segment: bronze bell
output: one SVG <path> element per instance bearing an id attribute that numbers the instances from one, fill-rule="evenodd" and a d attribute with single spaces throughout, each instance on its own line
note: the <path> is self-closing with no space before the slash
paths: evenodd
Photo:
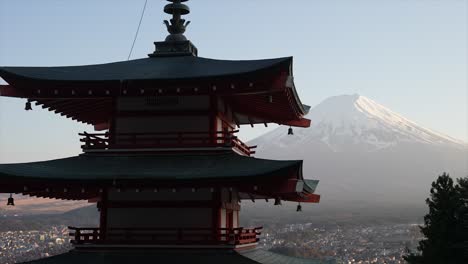
<path id="1" fill-rule="evenodd" d="M 25 110 L 27 111 L 32 110 L 32 106 L 30 101 L 27 101 L 25 105 Z"/>
<path id="2" fill-rule="evenodd" d="M 291 126 L 288 130 L 288 135 L 294 135 L 292 127 Z"/>
<path id="3" fill-rule="evenodd" d="M 297 205 L 296 213 L 297 212 L 302 212 L 302 207 L 300 203 Z"/>
<path id="4" fill-rule="evenodd" d="M 281 205 L 281 200 L 278 196 L 276 199 L 275 197 L 275 201 L 274 205 Z"/>
<path id="5" fill-rule="evenodd" d="M 15 205 L 14 202 L 14 197 L 13 199 L 12 194 L 10 194 L 10 196 L 7 201 L 7 206 L 14 206 Z"/>

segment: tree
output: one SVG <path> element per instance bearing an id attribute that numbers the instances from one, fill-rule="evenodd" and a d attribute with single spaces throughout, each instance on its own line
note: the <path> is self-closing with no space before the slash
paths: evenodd
<path id="1" fill-rule="evenodd" d="M 459 264 L 468 263 L 466 247 L 468 242 L 467 229 L 467 218 L 468 178 L 458 180 L 458 184 L 454 185 L 453 179 L 445 172 L 433 183 L 430 192 L 430 198 L 426 199 L 426 203 L 429 207 L 429 212 L 424 218 L 424 226 L 420 227 L 421 231 L 425 238 L 419 242 L 418 250 L 420 254 L 411 253 L 404 257 L 407 262 L 413 264 Z"/>
<path id="2" fill-rule="evenodd" d="M 461 238 L 458 245 L 463 251 L 463 260 L 468 264 L 468 177 L 457 180 L 456 191 L 460 200 L 461 206 L 460 204 L 459 214 L 460 218 L 459 231 Z"/>

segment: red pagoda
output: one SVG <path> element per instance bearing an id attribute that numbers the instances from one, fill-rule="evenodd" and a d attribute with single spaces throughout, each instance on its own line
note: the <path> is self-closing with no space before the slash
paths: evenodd
<path id="1" fill-rule="evenodd" d="M 99 227 L 69 227 L 74 249 L 64 254 L 31 262 L 48 264 L 57 263 L 242 263 L 326 263 L 318 260 L 291 258 L 256 248 L 262 227 L 246 228 L 239 226 L 240 200 L 271 199 L 278 206 L 283 200 L 304 203 L 319 203 L 320 196 L 313 193 L 319 181 L 303 179 L 301 160 L 278 161 L 253 158 L 255 147 L 244 143 L 236 136 L 239 126 L 274 123 L 295 127 L 308 127 L 311 121 L 303 117 L 310 108 L 301 103 L 294 86 L 291 57 L 273 59 L 241 61 L 215 60 L 197 56 L 197 49 L 183 34 L 188 24 L 181 16 L 190 13 L 184 0 L 170 0 L 163 10 L 173 17 L 165 23 L 170 34 L 161 42 L 155 42 L 156 50 L 147 58 L 98 65 L 59 67 L 0 67 L 0 76 L 9 84 L 0 86 L 1 96 L 27 99 L 26 110 L 32 110 L 32 103 L 36 105 L 77 121 L 93 125 L 97 133 L 80 133 L 83 153 L 74 157 L 38 162 L 0 165 L 0 192 L 21 194 L 39 197 L 96 202 L 100 214 Z"/>

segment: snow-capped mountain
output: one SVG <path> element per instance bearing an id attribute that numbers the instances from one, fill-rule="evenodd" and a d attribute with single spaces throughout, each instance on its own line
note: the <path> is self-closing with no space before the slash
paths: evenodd
<path id="1" fill-rule="evenodd" d="M 430 184 L 441 172 L 449 172 L 454 178 L 468 176 L 468 145 L 461 141 L 423 127 L 366 97 L 357 95 L 332 96 L 311 109 L 307 117 L 312 120 L 311 128 L 294 128 L 294 135 L 287 135 L 288 127 L 280 127 L 248 143 L 258 145 L 256 157 L 279 159 L 304 159 L 304 177 L 321 180 L 317 191 L 323 196 L 319 208 L 357 208 L 358 214 L 364 207 L 383 208 L 414 205 L 425 211 L 424 199 L 429 195 Z"/>
<path id="2" fill-rule="evenodd" d="M 312 109 L 307 117 L 313 121 L 311 127 L 306 129 L 294 128 L 294 137 L 287 136 L 287 127 L 282 127 L 267 134 L 255 141 L 275 142 L 283 147 L 289 147 L 313 141 L 325 143 L 333 151 L 343 151 L 355 148 L 363 148 L 368 151 L 374 151 L 392 147 L 401 144 L 412 144 L 419 143 L 437 146 L 451 146 L 457 148 L 463 148 L 467 146 L 464 142 L 430 130 L 419 125 L 366 97 L 354 94 L 330 97 Z M 267 144 L 260 144 L 258 148 L 267 147 Z"/>

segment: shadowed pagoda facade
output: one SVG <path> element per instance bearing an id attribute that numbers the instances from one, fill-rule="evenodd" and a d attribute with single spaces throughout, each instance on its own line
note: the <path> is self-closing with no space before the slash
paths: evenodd
<path id="1" fill-rule="evenodd" d="M 303 179 L 301 160 L 279 161 L 253 158 L 255 147 L 243 143 L 236 135 L 240 125 L 277 123 L 283 125 L 302 127 L 310 127 L 310 120 L 303 118 L 309 108 L 301 103 L 294 86 L 292 68 L 292 58 L 240 61 L 217 60 L 198 57 L 198 50 L 183 34 L 188 24 L 181 16 L 189 13 L 189 7 L 180 0 L 172 0 L 163 10 L 173 17 L 165 23 L 170 34 L 161 42 L 155 42 L 156 49 L 148 58 L 96 65 L 61 67 L 0 67 L 0 76 L 9 84 L 0 86 L 0 96 L 26 98 L 26 110 L 32 110 L 34 104 L 77 121 L 93 125 L 97 132 L 80 134 L 83 153 L 75 157 L 38 162 L 0 165 L 0 192 L 21 194 L 39 197 L 95 202 L 100 212 L 100 223 L 98 227 L 69 227 L 74 249 L 62 255 L 35 261 L 30 263 L 189 263 L 326 263 L 318 260 L 289 258 L 256 248 L 262 227 L 246 228 L 239 226 L 240 200 L 270 199 L 280 205 L 282 200 L 303 203 L 318 203 L 321 196 L 314 194 L 318 181 Z"/>

